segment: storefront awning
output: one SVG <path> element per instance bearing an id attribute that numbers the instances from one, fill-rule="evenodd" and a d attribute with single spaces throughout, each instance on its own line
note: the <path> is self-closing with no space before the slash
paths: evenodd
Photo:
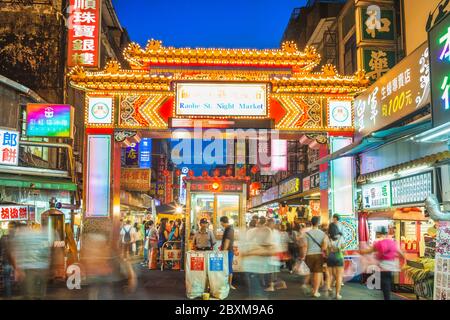
<path id="1" fill-rule="evenodd" d="M 441 152 L 423 157 L 415 160 L 403 163 L 383 169 L 383 170 L 378 171 L 359 176 L 357 182 L 361 183 L 375 178 L 405 170 L 427 165 L 430 165 L 450 159 L 450 151 Z"/>
<path id="2" fill-rule="evenodd" d="M 63 179 L 40 177 L 33 177 L 13 175 L 0 175 L 0 186 L 11 187 L 23 188 L 44 189 L 56 190 L 77 191 L 77 185 L 69 180 L 67 179 Z"/>
<path id="3" fill-rule="evenodd" d="M 312 168 L 317 166 L 342 157 L 346 157 L 350 156 L 379 147 L 384 144 L 391 142 L 395 140 L 405 138 L 407 137 L 429 129 L 432 125 L 431 120 L 427 119 L 427 120 L 402 126 L 375 132 L 359 141 L 351 144 L 335 152 L 312 163 L 307 167 Z"/>
<path id="4" fill-rule="evenodd" d="M 382 211 L 370 212 L 367 219 L 374 220 L 391 220 L 414 221 L 428 221 L 429 219 L 420 211 L 415 210 L 405 211 L 400 209 L 398 210 L 392 210 Z"/>

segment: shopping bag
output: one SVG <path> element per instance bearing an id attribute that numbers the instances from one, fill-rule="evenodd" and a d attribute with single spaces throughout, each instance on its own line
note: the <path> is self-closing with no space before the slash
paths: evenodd
<path id="1" fill-rule="evenodd" d="M 294 266 L 293 270 L 295 274 L 302 276 L 306 276 L 310 275 L 310 270 L 309 268 L 303 260 L 297 260 Z"/>
<path id="2" fill-rule="evenodd" d="M 186 294 L 189 299 L 194 299 L 202 296 L 205 290 L 207 277 L 206 266 L 206 256 L 204 252 L 188 251 L 186 257 L 185 283 L 186 285 Z"/>
<path id="3" fill-rule="evenodd" d="M 221 300 L 227 298 L 230 289 L 229 284 L 228 278 L 229 274 L 228 259 L 228 255 L 220 252 L 210 252 L 208 255 L 208 277 L 210 289 L 210 294 L 214 297 Z"/>

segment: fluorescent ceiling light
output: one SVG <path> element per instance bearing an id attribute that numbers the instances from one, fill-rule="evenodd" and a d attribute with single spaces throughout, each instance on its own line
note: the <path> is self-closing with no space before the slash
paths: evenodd
<path id="1" fill-rule="evenodd" d="M 421 142 L 425 142 L 430 140 L 444 135 L 450 132 L 450 128 L 448 128 L 442 131 L 439 131 L 424 138 L 419 141 Z"/>

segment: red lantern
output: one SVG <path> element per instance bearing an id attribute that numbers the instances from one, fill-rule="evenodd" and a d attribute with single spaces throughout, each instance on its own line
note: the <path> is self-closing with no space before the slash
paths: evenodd
<path id="1" fill-rule="evenodd" d="M 164 171 L 163 169 L 163 174 L 165 177 L 169 176 L 169 170 L 165 169 Z"/>
<path id="2" fill-rule="evenodd" d="M 178 178 L 181 174 L 181 172 L 178 168 L 175 172 L 175 174 Z"/>
<path id="3" fill-rule="evenodd" d="M 226 171 L 226 176 L 232 176 L 233 173 L 233 169 L 231 168 L 227 168 Z"/>
<path id="4" fill-rule="evenodd" d="M 193 170 L 189 170 L 188 172 L 188 176 L 190 177 L 194 177 L 194 171 Z"/>
<path id="5" fill-rule="evenodd" d="M 259 167 L 256 165 L 251 168 L 251 172 L 252 174 L 256 174 L 259 170 Z"/>
<path id="6" fill-rule="evenodd" d="M 202 176 L 205 178 L 208 177 L 208 171 L 207 170 L 203 170 L 202 172 Z"/>
<path id="7" fill-rule="evenodd" d="M 219 177 L 220 173 L 220 170 L 219 169 L 215 169 L 213 172 L 214 177 Z"/>

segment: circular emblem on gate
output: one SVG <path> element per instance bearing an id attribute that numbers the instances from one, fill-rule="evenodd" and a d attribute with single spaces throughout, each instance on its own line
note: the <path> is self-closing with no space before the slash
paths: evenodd
<path id="1" fill-rule="evenodd" d="M 336 106 L 332 111 L 332 116 L 335 121 L 340 122 L 344 122 L 349 118 L 350 114 L 349 110 L 343 106 Z"/>
<path id="2" fill-rule="evenodd" d="M 92 106 L 91 111 L 93 117 L 99 120 L 105 119 L 109 114 L 110 113 L 110 109 L 108 105 L 102 102 L 97 102 Z"/>

